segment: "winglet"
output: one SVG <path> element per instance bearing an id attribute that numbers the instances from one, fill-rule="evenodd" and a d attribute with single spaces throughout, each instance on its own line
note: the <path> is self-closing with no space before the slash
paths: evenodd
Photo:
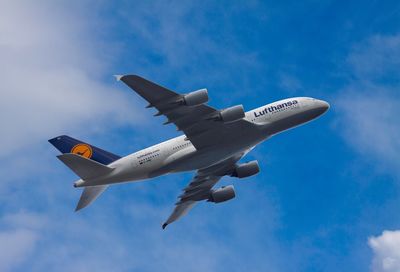
<path id="1" fill-rule="evenodd" d="M 121 79 L 124 75 L 112 75 L 117 79 L 115 80 L 120 81 Z"/>
<path id="2" fill-rule="evenodd" d="M 162 229 L 165 229 L 168 224 L 166 223 L 165 222 L 162 226 Z"/>

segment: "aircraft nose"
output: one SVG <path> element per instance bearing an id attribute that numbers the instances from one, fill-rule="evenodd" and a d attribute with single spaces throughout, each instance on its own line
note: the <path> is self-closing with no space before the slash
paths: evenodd
<path id="1" fill-rule="evenodd" d="M 329 103 L 325 102 L 327 101 L 320 100 L 316 100 L 315 103 L 316 108 L 319 113 L 319 115 L 320 115 L 326 112 L 330 107 Z"/>
<path id="2" fill-rule="evenodd" d="M 321 100 L 319 100 L 321 107 L 326 111 L 330 108 L 330 104 L 328 102 Z"/>

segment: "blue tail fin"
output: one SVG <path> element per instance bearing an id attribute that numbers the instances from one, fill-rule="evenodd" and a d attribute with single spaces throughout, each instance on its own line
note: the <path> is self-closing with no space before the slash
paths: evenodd
<path id="1" fill-rule="evenodd" d="M 65 135 L 62 135 L 49 140 L 50 143 L 54 146 L 62 153 L 70 153 L 77 154 L 105 165 L 107 165 L 116 160 L 120 159 L 121 157 L 117 155 L 111 153 L 94 146 Z"/>

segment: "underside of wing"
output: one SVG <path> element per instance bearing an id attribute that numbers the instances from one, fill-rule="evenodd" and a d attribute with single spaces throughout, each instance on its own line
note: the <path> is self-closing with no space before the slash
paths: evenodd
<path id="1" fill-rule="evenodd" d="M 235 168 L 236 162 L 245 154 L 243 153 L 232 157 L 222 162 L 210 167 L 198 170 L 192 181 L 183 189 L 183 193 L 181 194 L 174 210 L 170 216 L 163 225 L 163 229 L 169 224 L 177 220 L 186 214 L 194 205 L 197 201 L 207 200 L 213 202 L 220 202 L 213 198 L 213 193 L 217 191 L 212 189 L 217 182 L 225 175 L 231 175 Z M 226 189 L 222 188 L 218 190 L 222 189 L 234 195 L 233 187 L 229 185 Z"/>
<path id="2" fill-rule="evenodd" d="M 226 122 L 220 121 L 223 119 L 220 111 L 205 104 L 208 100 L 207 90 L 204 89 L 187 94 L 180 94 L 161 86 L 148 80 L 136 75 L 125 75 L 118 78 L 126 84 L 132 89 L 150 103 L 147 107 L 155 107 L 158 111 L 155 116 L 163 115 L 167 117 L 167 121 L 163 124 L 167 124 L 174 123 L 178 130 L 183 131 L 192 143 L 197 149 L 206 147 L 213 143 L 212 139 L 222 131 L 227 130 L 227 126 L 231 127 L 234 126 L 240 129 L 253 125 L 249 122 L 243 119 L 244 115 L 243 107 L 241 105 L 231 108 L 230 111 L 225 111 L 225 120 L 231 121 L 228 126 Z"/>
<path id="3" fill-rule="evenodd" d="M 168 219 L 162 226 L 163 229 L 165 229 L 167 225 L 177 220 L 188 213 L 190 210 L 196 203 L 195 201 L 186 201 L 186 202 L 176 206 L 173 212 Z"/>

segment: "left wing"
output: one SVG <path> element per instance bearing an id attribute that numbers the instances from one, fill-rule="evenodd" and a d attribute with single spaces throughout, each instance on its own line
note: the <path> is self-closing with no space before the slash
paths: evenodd
<path id="1" fill-rule="evenodd" d="M 183 189 L 183 193 L 179 196 L 179 200 L 176 204 L 175 209 L 167 220 L 162 226 L 163 230 L 169 224 L 177 220 L 188 213 L 197 201 L 209 200 L 212 188 L 223 176 L 232 174 L 232 173 L 236 166 L 236 162 L 240 160 L 247 152 L 239 154 L 210 167 L 198 170 L 195 176 L 191 182 Z"/>
<path id="2" fill-rule="evenodd" d="M 177 93 L 148 80 L 136 75 L 125 75 L 123 76 L 117 76 L 117 79 L 122 81 L 142 97 L 149 102 L 148 108 L 153 107 L 159 111 L 154 116 L 164 115 L 169 119 L 163 124 L 168 124 L 172 123 L 176 125 L 177 129 L 183 131 L 190 141 L 198 150 L 214 143 L 216 137 L 224 138 L 224 134 L 230 135 L 229 129 L 234 129 L 238 131 L 249 128 L 254 128 L 254 124 L 248 121 L 243 118 L 229 124 L 215 120 L 220 111 L 203 103 L 194 105 L 187 105 L 185 102 L 185 95 Z"/>

